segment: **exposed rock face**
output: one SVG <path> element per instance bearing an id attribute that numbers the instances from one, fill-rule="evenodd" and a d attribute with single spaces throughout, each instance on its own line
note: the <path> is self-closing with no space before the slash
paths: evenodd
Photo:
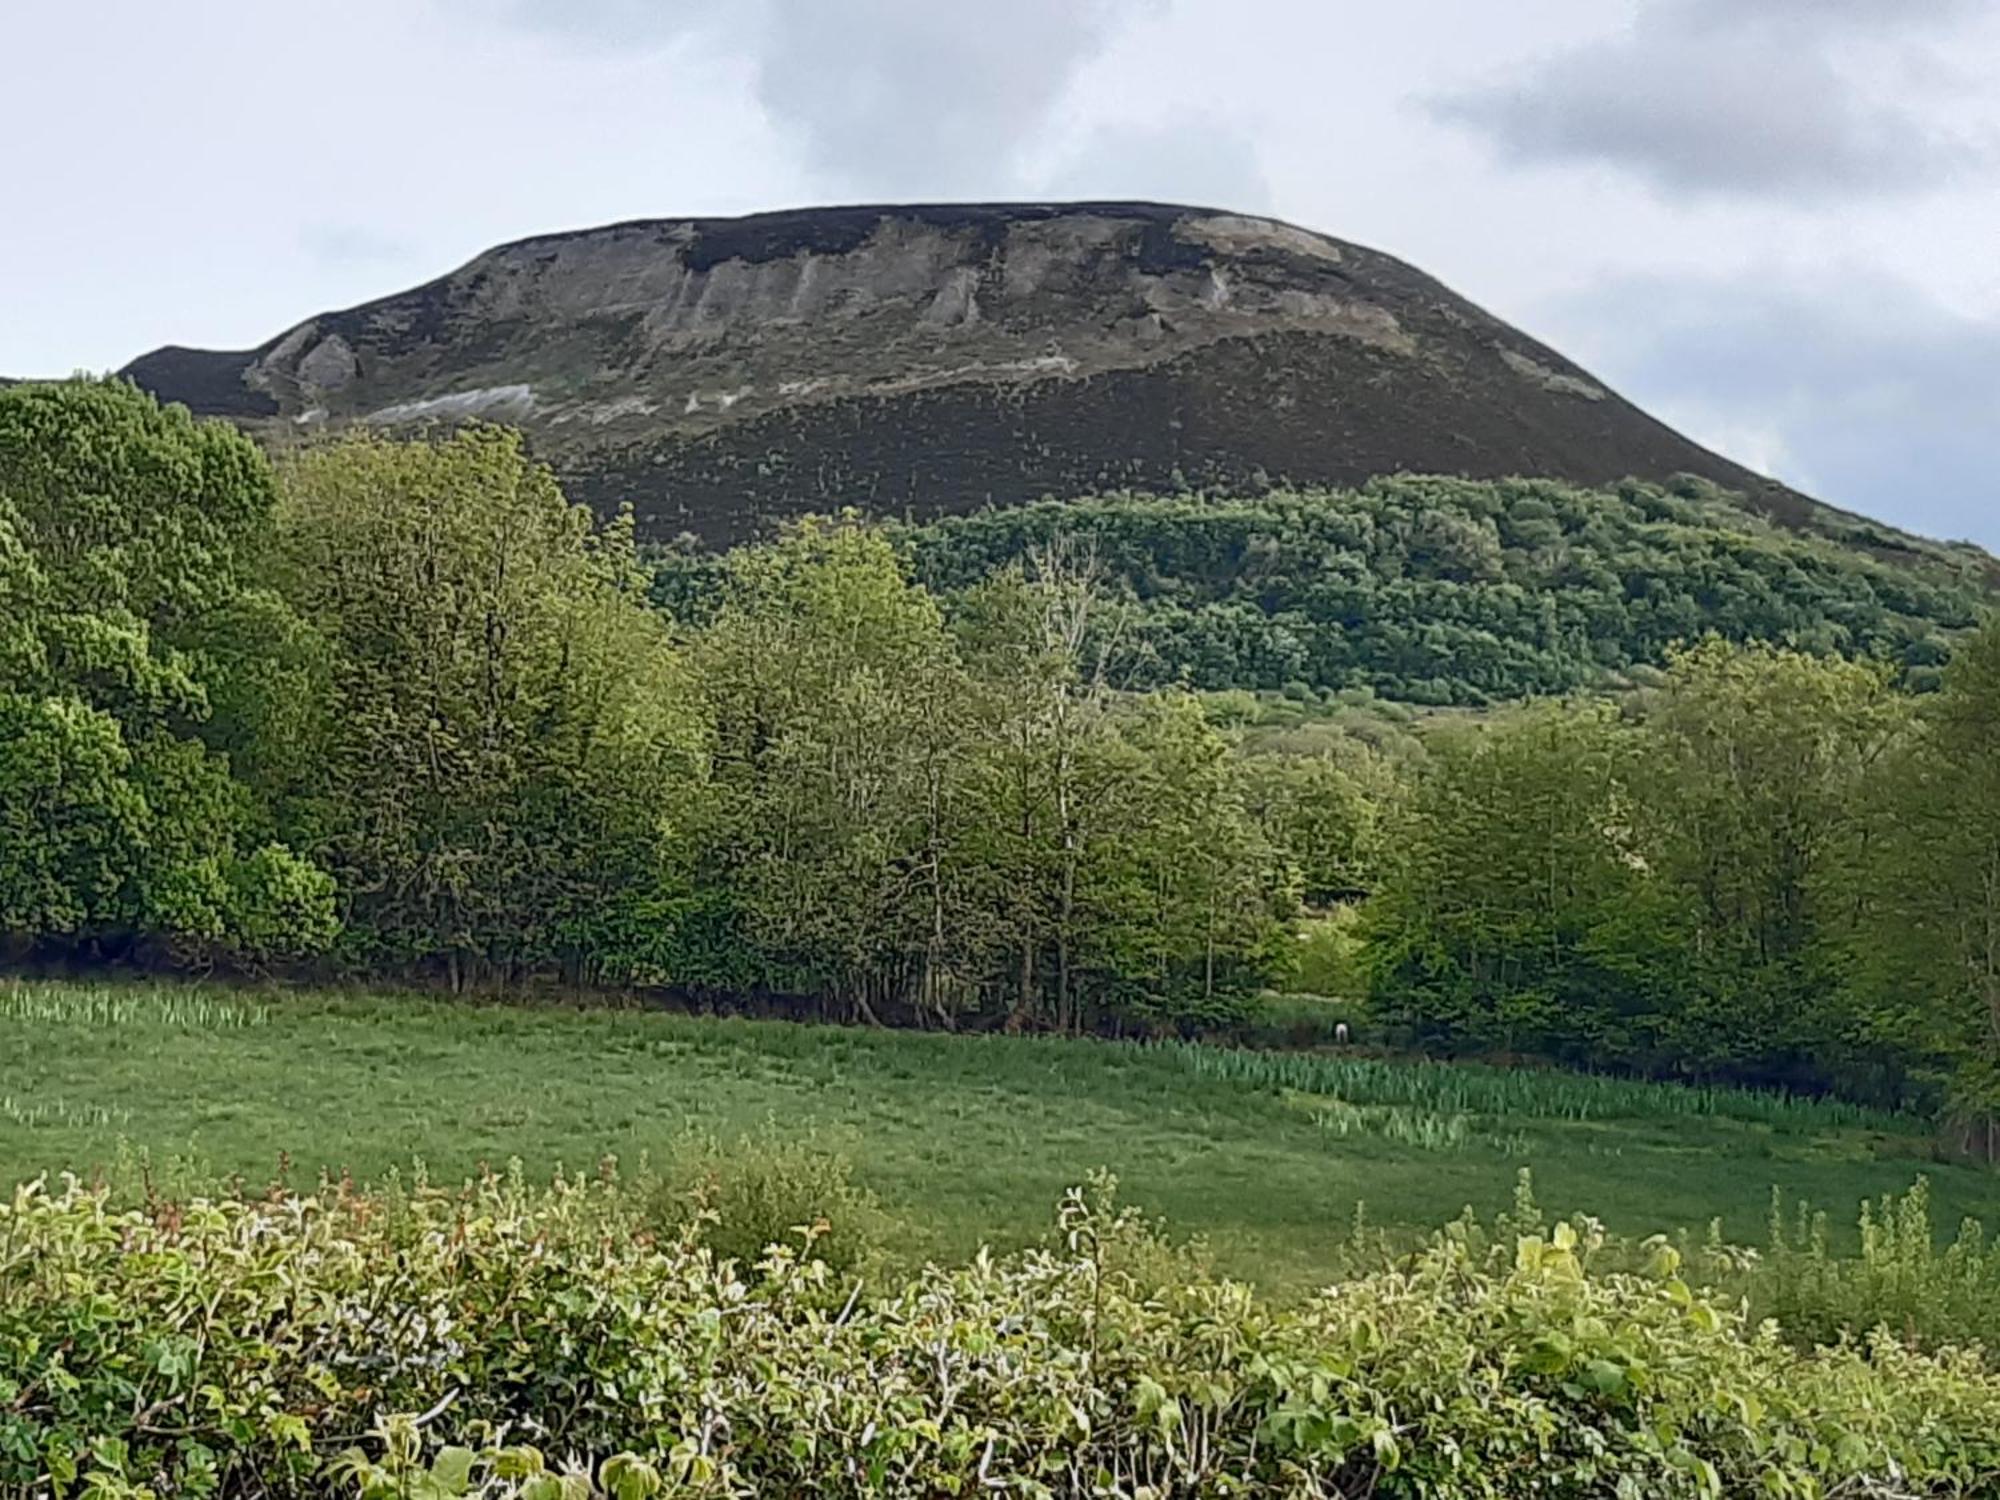
<path id="1" fill-rule="evenodd" d="M 1119 486 L 1254 482 L 1345 483 L 1396 470 L 1555 475 L 1586 482 L 1693 472 L 1746 491 L 1783 519 L 1802 523 L 1818 508 L 1667 430 L 1573 365 L 1394 258 L 1275 221 L 1192 208 L 1115 204 L 823 208 L 734 219 L 638 221 L 504 245 L 425 287 L 301 324 L 254 352 L 225 354 L 168 347 L 137 360 L 126 373 L 160 395 L 276 435 L 356 422 L 399 425 L 482 417 L 519 424 L 580 496 L 605 508 L 630 499 L 649 533 L 735 540 L 774 516 L 850 504 L 879 512 L 920 514 Z"/>

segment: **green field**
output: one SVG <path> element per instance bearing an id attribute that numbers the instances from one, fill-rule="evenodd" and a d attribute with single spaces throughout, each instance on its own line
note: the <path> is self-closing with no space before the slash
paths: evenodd
<path id="1" fill-rule="evenodd" d="M 1304 1285 L 1331 1268 L 1361 1200 L 1378 1226 L 1434 1226 L 1469 1203 L 1486 1213 L 1504 1206 L 1520 1166 L 1531 1166 L 1545 1207 L 1598 1213 L 1616 1231 L 1698 1229 L 1718 1214 L 1732 1239 L 1760 1239 L 1773 1184 L 1851 1223 L 1856 1201 L 1930 1175 L 1941 1225 L 1970 1213 L 2000 1223 L 2000 1173 L 1936 1163 L 1921 1123 L 1840 1106 L 1550 1074 L 1099 1042 L 924 1034 L 622 1011 L 465 1004 L 402 996 L 36 983 L 0 987 L 0 1180 L 53 1171 L 129 1173 L 142 1152 L 155 1173 L 268 1180 L 287 1152 L 296 1183 L 323 1168 L 369 1180 L 421 1160 L 435 1177 L 455 1178 L 518 1156 L 531 1174 L 670 1157 L 691 1128 L 726 1136 L 762 1128 L 813 1129 L 853 1157 L 857 1175 L 901 1224 L 900 1250 L 961 1256 L 981 1242 L 1012 1246 L 1042 1233 L 1060 1190 L 1100 1166 L 1116 1171 L 1127 1198 L 1212 1241 L 1222 1268 L 1279 1287 Z"/>

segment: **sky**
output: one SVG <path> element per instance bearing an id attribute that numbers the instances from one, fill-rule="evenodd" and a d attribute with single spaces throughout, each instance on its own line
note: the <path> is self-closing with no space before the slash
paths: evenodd
<path id="1" fill-rule="evenodd" d="M 309 315 L 402 290 L 510 238 L 625 219 L 723 214 L 832 202 L 1146 197 L 1271 215 L 1399 255 L 1558 349 L 1694 438 L 1822 498 L 1925 533 L 2000 547 L 2000 4 L 1992 0 L 958 0 L 345 0 L 334 6 L 247 0 L 4 0 L 0 101 L 13 142 L 0 221 L 0 375 L 114 368 L 159 344 L 253 347 Z"/>

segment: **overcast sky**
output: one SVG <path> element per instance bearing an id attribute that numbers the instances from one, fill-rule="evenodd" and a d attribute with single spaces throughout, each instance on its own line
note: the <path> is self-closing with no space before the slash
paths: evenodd
<path id="1" fill-rule="evenodd" d="M 2000 545 L 2000 2 L 1980 0 L 1008 0 L 346 0 L 329 6 L 247 0 L 15 0 L 0 40 L 0 98 L 10 145 L 0 220 L 0 374 L 111 368 L 162 342 L 245 348 L 308 316 L 423 281 L 508 238 L 625 218 L 734 213 L 828 201 L 1101 197 L 1172 199 L 1270 214 L 1401 255 L 1560 349 L 1690 435 L 1820 496 L 1926 532 Z"/>

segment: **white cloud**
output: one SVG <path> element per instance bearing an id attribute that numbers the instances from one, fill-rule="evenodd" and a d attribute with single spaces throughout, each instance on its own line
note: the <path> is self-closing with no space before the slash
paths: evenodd
<path id="1" fill-rule="evenodd" d="M 1011 0 L 1004 8 L 915 0 L 745 0 L 729 6 L 706 0 L 502 0 L 499 15 L 592 46 L 619 48 L 655 46 L 694 32 L 751 57 L 756 97 L 769 117 L 791 137 L 810 169 L 828 181 L 891 197 L 964 197 L 968 178 L 982 184 L 973 194 L 1006 185 L 1021 151 L 1047 122 L 1073 78 L 1125 22 L 1158 8 L 1160 0 Z"/>
<path id="2" fill-rule="evenodd" d="M 2000 357 L 1976 332 L 2000 319 L 2000 200 L 1981 153 L 2000 132 L 2000 5 L 1991 0 L 1409 0 L 1037 0 L 980 9 L 945 0 L 351 0 L 338 7 L 271 5 L 265 0 L 75 0 L 16 7 L 0 57 L 0 93 L 21 119 L 62 119 L 63 129 L 9 163 L 7 234 L 0 236 L 0 374 L 115 366 L 162 342 L 248 348 L 307 316 L 422 281 L 505 239 L 627 218 L 708 215 L 869 198 L 1148 197 L 1267 212 L 1400 255 L 1600 372 L 1642 405 L 1836 500 L 1912 525 L 1975 532 L 1998 544 L 1980 361 Z M 1431 100 L 1475 100 L 1549 81 L 1573 85 L 1539 153 L 1495 150 L 1492 132 L 1439 121 Z M 1662 287 L 1737 287 L 1732 304 L 1666 296 Z M 1577 56 L 1613 63 L 1614 81 L 1574 76 Z M 1885 322 L 1859 317 L 1886 295 Z"/>

